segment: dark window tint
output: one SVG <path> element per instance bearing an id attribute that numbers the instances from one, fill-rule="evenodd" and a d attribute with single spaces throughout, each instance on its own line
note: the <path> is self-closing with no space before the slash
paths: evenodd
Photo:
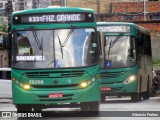
<path id="1" fill-rule="evenodd" d="M 11 71 L 0 71 L 0 79 L 11 79 Z"/>

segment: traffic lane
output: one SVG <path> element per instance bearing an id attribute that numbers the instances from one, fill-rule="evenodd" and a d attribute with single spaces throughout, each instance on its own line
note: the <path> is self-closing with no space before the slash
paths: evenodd
<path id="1" fill-rule="evenodd" d="M 160 119 L 160 111 L 100 111 L 97 115 L 97 112 L 89 112 L 85 111 L 87 112 L 70 111 L 65 112 L 63 111 L 58 112 L 52 111 L 50 112 L 46 111 L 48 112 L 43 113 L 45 112 L 38 113 L 34 112 L 35 113 L 25 113 L 26 115 L 25 117 L 28 118 L 26 117 L 27 115 L 30 120 L 30 118 L 34 118 L 35 116 L 39 118 L 40 119 L 51 118 L 49 117 L 55 118 L 59 118 L 63 117 L 61 118 L 76 117 L 80 118 L 83 117 L 96 117 L 94 118 L 103 117 L 119 117 L 117 118 L 122 117 L 159 117 Z M 22 117 L 24 118 L 24 116 Z"/>
<path id="2" fill-rule="evenodd" d="M 143 98 L 141 101 L 137 102 L 132 102 L 130 98 L 131 97 L 119 98 L 110 98 L 106 99 L 106 102 L 102 104 L 101 103 L 100 111 L 160 111 L 159 105 L 160 103 L 160 96 L 156 96 L 158 97 L 151 97 L 147 100 L 143 100 Z"/>
<path id="3" fill-rule="evenodd" d="M 0 104 L 3 104 L 12 103 L 12 99 L 6 99 L 2 98 L 4 99 L 0 98 Z"/>
<path id="4" fill-rule="evenodd" d="M 119 114 L 121 113 L 116 114 L 116 111 L 126 111 L 126 113 L 122 113 L 124 114 L 128 114 L 127 111 L 160 111 L 159 107 L 160 97 L 153 97 L 148 100 L 143 100 L 139 102 L 134 103 L 129 100 L 129 98 L 114 98 L 106 99 L 106 102 L 100 105 L 100 114 L 98 115 L 96 115 L 89 113 L 89 116 L 83 116 L 83 117 L 77 112 L 81 110 L 80 109 L 62 108 L 61 109 L 57 108 L 47 109 L 43 109 L 43 112 L 47 111 L 46 112 L 46 113 L 42 115 L 46 116 L 48 117 L 36 118 L 27 118 L 32 120 L 38 119 L 42 120 L 59 119 L 64 120 L 62 119 L 76 120 L 74 119 L 83 120 L 83 119 L 90 120 L 90 119 L 97 120 L 123 120 L 159 120 L 160 118 L 158 117 L 134 117 L 136 116 L 128 117 L 114 117 Z M 16 113 L 16 109 L 14 105 L 10 103 L 1 104 L 0 102 L 0 111 L 15 111 Z M 8 120 L 27 119 L 25 118 L 21 118 L 13 117 L 15 118 L 11 118 Z M 113 115 L 108 115 L 108 112 L 110 112 L 113 111 Z M 87 113 L 88 112 L 84 113 L 87 114 Z M 120 114 L 119 116 L 121 116 Z M 123 115 L 125 116 L 127 115 Z"/>
<path id="5" fill-rule="evenodd" d="M 62 117 L 64 116 L 58 117 L 50 117 L 36 118 L 23 118 L 11 119 L 14 120 L 54 120 L 52 119 L 57 120 L 160 120 L 160 117 L 73 117 L 74 115 L 74 113 L 72 117 Z"/>
<path id="6" fill-rule="evenodd" d="M 134 111 L 129 114 L 128 113 L 130 112 L 126 111 L 122 111 L 120 112 L 121 111 L 100 111 L 99 115 L 94 114 L 94 111 L 93 113 L 89 112 L 86 112 L 82 114 L 77 110 L 73 111 L 58 111 L 54 110 L 56 111 L 46 111 L 43 115 L 43 112 L 41 116 L 43 117 L 34 118 L 30 117 L 26 118 L 25 117 L 19 118 L 15 117 L 8 120 L 38 120 L 36 119 L 41 120 L 49 120 L 53 119 L 60 120 L 58 119 L 63 120 L 91 120 L 89 119 L 96 120 L 159 120 L 160 118 L 160 117 L 138 117 L 133 115 L 133 116 L 131 115 L 139 112 Z M 125 116 L 126 116 L 126 114 L 131 117 L 122 117 Z M 121 116 L 121 112 L 123 113 L 122 114 Z M 142 112 L 143 114 L 145 113 L 143 112 Z M 72 110 L 74 110 L 73 108 Z M 160 116 L 160 113 L 159 114 Z M 116 116 L 118 117 L 115 117 Z"/>

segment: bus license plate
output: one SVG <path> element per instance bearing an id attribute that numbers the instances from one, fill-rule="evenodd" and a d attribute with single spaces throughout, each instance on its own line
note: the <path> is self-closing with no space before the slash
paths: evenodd
<path id="1" fill-rule="evenodd" d="M 61 93 L 52 93 L 54 94 L 49 94 L 48 97 L 51 98 L 62 98 L 63 96 L 63 94 Z"/>
<path id="2" fill-rule="evenodd" d="M 101 91 L 111 91 L 111 88 L 109 87 L 101 87 Z"/>

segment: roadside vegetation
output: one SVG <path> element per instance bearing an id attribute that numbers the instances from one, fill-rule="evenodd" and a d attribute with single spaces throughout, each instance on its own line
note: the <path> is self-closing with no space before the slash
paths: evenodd
<path id="1" fill-rule="evenodd" d="M 156 58 L 158 59 L 153 59 L 152 63 L 153 65 L 154 70 L 160 69 L 160 58 Z"/>
<path id="2" fill-rule="evenodd" d="M 7 32 L 7 25 L 5 24 L 0 24 L 0 31 L 3 32 Z"/>
<path id="3" fill-rule="evenodd" d="M 0 32 L 7 32 L 8 24 L 5 22 L 3 17 L 0 17 Z"/>

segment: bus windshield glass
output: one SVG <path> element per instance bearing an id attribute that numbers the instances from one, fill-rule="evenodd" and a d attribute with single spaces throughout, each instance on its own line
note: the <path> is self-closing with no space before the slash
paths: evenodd
<path id="1" fill-rule="evenodd" d="M 134 65 L 135 63 L 135 55 L 133 54 L 134 50 L 133 42 L 130 41 L 133 41 L 130 36 L 123 36 L 119 37 L 117 41 L 113 44 L 112 43 L 116 38 L 117 40 L 117 36 L 106 36 L 105 39 L 105 44 L 104 48 L 105 54 L 105 61 L 100 64 L 102 64 L 101 67 L 114 68 L 129 67 Z M 112 44 L 112 48 L 111 46 Z"/>
<path id="2" fill-rule="evenodd" d="M 14 34 L 14 40 L 13 49 L 15 49 L 13 55 L 13 66 L 17 68 L 28 69 L 33 69 L 52 68 L 62 68 L 79 67 L 90 66 L 97 63 L 98 62 L 97 51 L 97 45 L 95 37 L 96 36 L 95 31 L 93 28 L 87 28 L 75 29 L 71 28 L 73 29 L 68 29 L 46 30 L 38 30 L 20 31 L 16 31 Z"/>

